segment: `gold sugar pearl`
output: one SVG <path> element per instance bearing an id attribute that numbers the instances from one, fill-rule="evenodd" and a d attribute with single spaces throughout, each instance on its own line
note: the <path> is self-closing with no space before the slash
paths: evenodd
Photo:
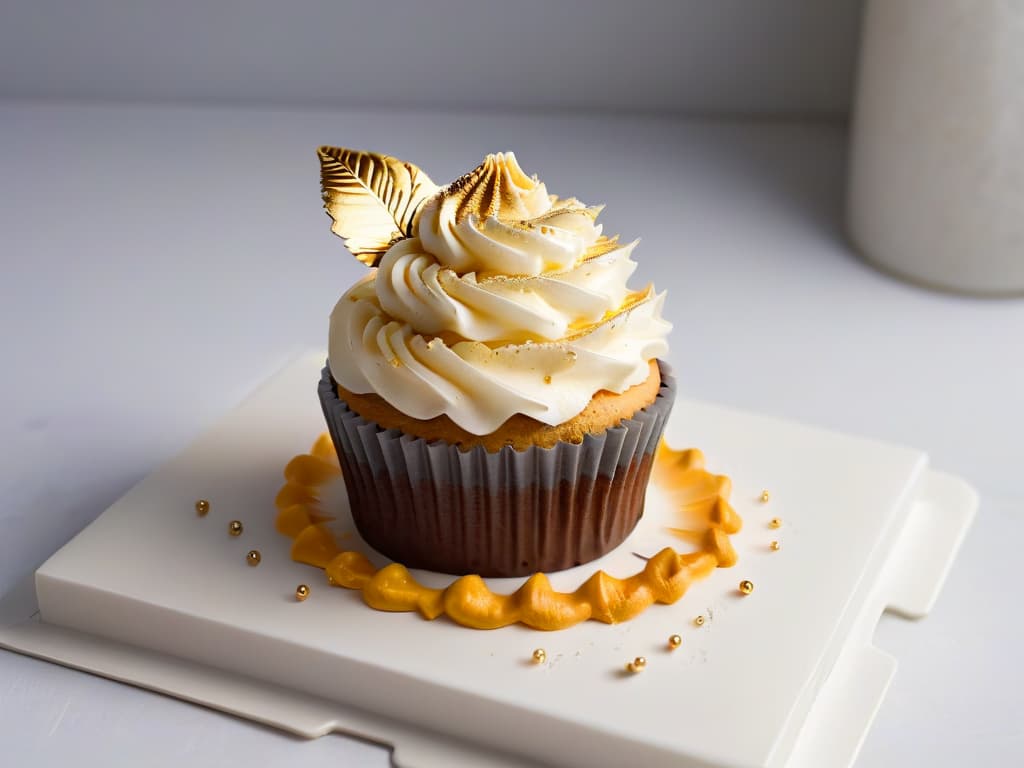
<path id="1" fill-rule="evenodd" d="M 296 589 L 295 594 L 296 600 L 300 602 L 304 601 L 308 598 L 310 593 L 310 589 L 308 585 L 304 584 L 300 584 Z"/>
<path id="2" fill-rule="evenodd" d="M 206 516 L 210 509 L 210 502 L 204 499 L 200 499 L 195 502 L 195 510 L 198 516 L 202 517 Z"/>
<path id="3" fill-rule="evenodd" d="M 770 495 L 768 490 L 762 490 L 760 497 L 760 501 L 763 503 L 767 503 L 770 499 Z"/>
<path id="4" fill-rule="evenodd" d="M 549 375 L 545 375 L 544 378 L 544 383 L 547 384 L 551 384 L 552 382 L 552 377 Z"/>
<path id="5" fill-rule="evenodd" d="M 777 517 L 771 519 L 769 523 L 769 527 L 773 529 L 779 529 L 782 525 L 782 520 Z"/>
<path id="6" fill-rule="evenodd" d="M 744 580 L 739 583 L 738 590 L 744 595 L 750 595 L 754 590 L 754 585 L 752 581 L 748 580 Z"/>
<path id="7" fill-rule="evenodd" d="M 230 535 L 236 537 L 242 534 L 243 530 L 243 524 L 238 520 L 234 520 L 229 523 L 228 527 L 228 531 Z"/>
<path id="8" fill-rule="evenodd" d="M 673 650 L 674 650 L 680 647 L 682 643 L 682 637 L 678 634 L 672 634 L 668 639 L 668 647 Z"/>
<path id="9" fill-rule="evenodd" d="M 642 656 L 638 656 L 633 661 L 628 663 L 626 666 L 627 671 L 634 673 L 642 672 L 646 668 L 647 662 L 646 658 Z"/>
<path id="10" fill-rule="evenodd" d="M 546 651 L 542 648 L 538 648 L 533 651 L 532 655 L 532 659 L 534 664 L 542 664 L 546 662 L 547 658 Z"/>
<path id="11" fill-rule="evenodd" d="M 246 556 L 246 562 L 251 566 L 257 566 L 261 561 L 261 553 L 257 550 L 250 550 Z"/>
<path id="12" fill-rule="evenodd" d="M 698 615 L 694 620 L 694 624 L 699 627 L 704 625 L 705 621 L 705 617 L 702 615 Z"/>
<path id="13" fill-rule="evenodd" d="M 769 546 L 772 551 L 776 551 L 780 550 L 781 546 L 779 541 L 775 540 L 771 542 Z"/>

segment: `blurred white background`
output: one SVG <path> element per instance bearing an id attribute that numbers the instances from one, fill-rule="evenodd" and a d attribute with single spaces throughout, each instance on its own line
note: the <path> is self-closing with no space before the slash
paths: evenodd
<path id="1" fill-rule="evenodd" d="M 266 0 L 162 3 L 115 0 L 8 2 L 0 13 L 0 96 L 15 97 L 333 108 L 376 107 L 613 110 L 622 112 L 842 115 L 848 112 L 862 0 L 632 0 L 519 0 L 515 2 L 306 0 L 283 3 Z"/>

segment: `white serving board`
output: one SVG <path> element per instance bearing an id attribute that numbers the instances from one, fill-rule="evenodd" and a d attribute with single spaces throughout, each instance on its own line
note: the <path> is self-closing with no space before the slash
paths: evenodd
<path id="1" fill-rule="evenodd" d="M 365 608 L 357 594 L 327 586 L 321 571 L 289 561 L 289 541 L 273 531 L 274 500 L 287 459 L 306 450 L 323 427 L 315 392 L 323 356 L 317 353 L 286 368 L 186 451 L 142 481 L 39 569 L 33 586 L 8 598 L 0 614 L 0 645 L 232 712 L 312 737 L 339 730 L 394 744 L 402 766 L 557 764 L 571 766 L 747 766 L 821 768 L 850 765 L 895 669 L 895 660 L 871 647 L 871 633 L 884 608 L 919 617 L 929 610 L 976 508 L 976 496 L 962 481 L 929 470 L 923 453 L 679 399 L 666 434 L 671 445 L 703 449 L 709 469 L 734 478 L 733 503 L 747 524 L 734 541 L 741 563 L 716 572 L 673 606 L 654 606 L 632 621 L 615 627 L 592 622 L 545 634 L 519 626 L 483 632 L 409 614 L 385 614 Z M 672 541 L 663 530 L 671 511 L 654 488 L 643 523 L 623 545 L 600 563 L 616 576 L 643 566 L 630 552 L 649 554 Z M 639 654 L 649 659 L 645 673 L 626 676 L 622 665 Z M 570 590 L 584 578 L 579 572 L 554 575 L 553 585 Z M 197 498 L 211 499 L 213 510 L 201 520 L 191 508 Z M 294 587 L 304 581 L 314 592 L 304 604 L 293 601 Z M 246 532 L 236 539 L 225 533 L 228 520 L 242 519 Z M 753 596 L 740 597 L 735 586 L 744 577 L 756 582 Z M 537 668 L 528 659 L 539 645 L 546 649 L 549 663 Z M 244 555 L 254 547 L 264 555 L 258 568 L 246 566 Z M 664 641 L 678 631 L 684 647 L 669 653 Z M 763 487 L 773 494 L 768 505 L 756 500 Z M 783 518 L 780 531 L 767 528 L 771 516 Z M 692 622 L 699 613 L 711 618 L 699 629 Z M 767 548 L 773 538 L 783 543 L 779 553 Z"/>

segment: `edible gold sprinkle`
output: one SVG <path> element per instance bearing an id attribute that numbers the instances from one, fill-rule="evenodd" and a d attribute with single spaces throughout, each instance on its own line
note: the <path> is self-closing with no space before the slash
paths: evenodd
<path id="1" fill-rule="evenodd" d="M 773 529 L 777 529 L 781 527 L 782 523 L 781 519 L 777 517 L 771 519 L 769 523 L 769 527 Z"/>
<path id="2" fill-rule="evenodd" d="M 775 540 L 773 540 L 770 544 L 770 549 L 774 551 L 776 551 L 780 550 L 781 546 L 779 541 Z"/>
<path id="3" fill-rule="evenodd" d="M 750 595 L 754 590 L 754 585 L 752 581 L 748 580 L 744 580 L 739 583 L 739 591 L 744 595 Z"/>
<path id="4" fill-rule="evenodd" d="M 246 562 L 251 566 L 257 566 L 261 561 L 261 553 L 257 550 L 250 550 L 246 556 Z"/>
<path id="5" fill-rule="evenodd" d="M 705 621 L 705 617 L 702 615 L 698 615 L 694 620 L 694 624 L 699 627 L 704 625 Z"/>
<path id="6" fill-rule="evenodd" d="M 627 663 L 626 667 L 627 671 L 634 673 L 638 673 L 644 670 L 647 664 L 646 658 L 642 656 L 638 656 L 631 662 Z"/>
<path id="7" fill-rule="evenodd" d="M 549 375 L 545 375 L 544 378 L 544 383 L 547 384 L 551 384 L 553 378 Z"/>
<path id="8" fill-rule="evenodd" d="M 310 593 L 310 589 L 308 585 L 304 584 L 300 584 L 296 589 L 295 594 L 296 600 L 300 602 L 304 601 L 308 598 Z"/>
<path id="9" fill-rule="evenodd" d="M 204 499 L 200 499 L 195 502 L 195 510 L 198 516 L 203 517 L 209 512 L 210 508 L 210 502 Z"/>
<path id="10" fill-rule="evenodd" d="M 668 647 L 673 650 L 674 650 L 680 647 L 682 643 L 682 637 L 678 634 L 674 634 L 669 637 L 668 642 Z"/>
<path id="11" fill-rule="evenodd" d="M 243 524 L 238 520 L 234 520 L 229 523 L 228 528 L 229 535 L 237 537 L 243 532 Z"/>
<path id="12" fill-rule="evenodd" d="M 763 503 L 767 503 L 770 499 L 770 495 L 768 490 L 762 490 L 760 497 L 760 501 Z"/>
<path id="13" fill-rule="evenodd" d="M 532 655 L 532 659 L 534 664 L 542 664 L 546 661 L 547 657 L 546 652 L 543 648 L 538 648 L 533 651 Z"/>

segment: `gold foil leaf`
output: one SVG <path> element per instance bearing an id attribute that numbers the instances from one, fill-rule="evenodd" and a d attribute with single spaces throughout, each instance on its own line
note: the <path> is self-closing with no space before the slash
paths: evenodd
<path id="1" fill-rule="evenodd" d="M 422 170 L 407 162 L 385 155 L 323 145 L 318 150 L 321 166 L 321 178 L 324 207 L 333 220 L 332 231 L 344 239 L 346 247 L 361 261 L 369 266 L 376 266 L 384 254 L 395 241 L 411 235 L 421 204 L 439 189 Z"/>

